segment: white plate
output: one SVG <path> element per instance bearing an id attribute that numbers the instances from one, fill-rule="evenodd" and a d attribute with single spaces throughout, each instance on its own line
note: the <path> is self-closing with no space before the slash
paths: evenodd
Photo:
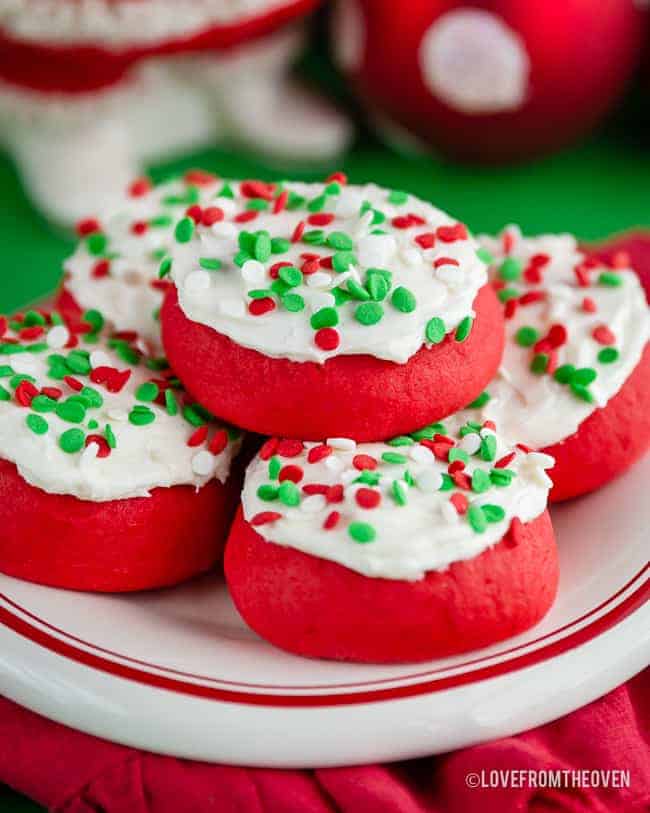
<path id="1" fill-rule="evenodd" d="M 650 540 L 649 458 L 604 491 L 554 510 L 562 570 L 559 598 L 549 615 L 534 630 L 486 650 L 430 663 L 395 667 L 359 666 L 301 659 L 272 648 L 249 631 L 233 609 L 222 582 L 215 576 L 175 589 L 128 597 L 94 596 L 52 590 L 0 576 L 0 690 L 8 697 L 48 717 L 108 739 L 171 755 L 234 764 L 287 767 L 313 767 L 399 759 L 441 752 L 512 733 L 546 722 L 593 700 L 642 669 L 650 660 L 650 613 L 648 567 Z"/>

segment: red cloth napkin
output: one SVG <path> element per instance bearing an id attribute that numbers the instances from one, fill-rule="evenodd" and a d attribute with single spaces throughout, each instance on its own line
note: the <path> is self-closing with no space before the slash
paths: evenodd
<path id="1" fill-rule="evenodd" d="M 650 810 L 650 668 L 601 699 L 557 721 L 522 734 L 437 757 L 396 764 L 305 771 L 235 768 L 157 756 L 103 741 L 49 721 L 0 698 L 0 780 L 58 813 L 307 813 L 513 813 L 527 810 L 533 813 L 611 813 L 618 810 L 633 813 Z M 629 787 L 621 789 L 563 788 L 556 789 L 468 787 L 468 773 L 514 770 L 629 770 Z"/>

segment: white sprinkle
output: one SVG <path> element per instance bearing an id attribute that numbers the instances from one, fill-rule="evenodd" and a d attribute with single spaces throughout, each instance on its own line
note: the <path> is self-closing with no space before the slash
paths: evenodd
<path id="1" fill-rule="evenodd" d="M 121 422 L 128 420 L 128 414 L 125 410 L 117 408 L 112 408 L 107 411 L 107 417 L 111 420 Z"/>
<path id="2" fill-rule="evenodd" d="M 358 478 L 360 474 L 359 470 L 353 469 L 348 469 L 341 472 L 340 479 L 343 485 L 348 485 Z"/>
<path id="3" fill-rule="evenodd" d="M 93 350 L 90 355 L 90 362 L 93 369 L 104 366 L 111 366 L 111 360 L 107 353 L 103 351 L 99 350 Z"/>
<path id="4" fill-rule="evenodd" d="M 225 216 L 228 217 L 234 215 L 237 209 L 237 205 L 235 201 L 231 199 L 227 198 L 219 198 L 217 202 L 218 207 L 223 211 Z"/>
<path id="5" fill-rule="evenodd" d="M 489 436 L 495 436 L 496 438 L 496 432 L 492 429 L 489 427 L 483 427 L 480 431 L 480 435 L 483 439 Z"/>
<path id="6" fill-rule="evenodd" d="M 532 465 L 537 466 L 543 469 L 549 469 L 555 467 L 555 460 L 552 456 L 538 452 L 531 452 L 527 454 L 526 462 Z"/>
<path id="7" fill-rule="evenodd" d="M 320 494 L 315 494 L 304 498 L 301 503 L 300 506 L 301 511 L 308 513 L 317 513 L 325 508 L 326 504 L 326 500 L 324 496 Z"/>
<path id="8" fill-rule="evenodd" d="M 344 467 L 344 463 L 337 456 L 331 455 L 324 459 L 324 464 L 326 468 L 333 472 L 337 473 L 341 471 Z"/>
<path id="9" fill-rule="evenodd" d="M 51 349 L 61 349 L 66 345 L 70 337 L 70 334 L 67 328 L 63 325 L 56 325 L 49 330 L 46 338 L 46 342 Z"/>
<path id="10" fill-rule="evenodd" d="M 207 476 L 213 473 L 215 465 L 215 457 L 209 452 L 205 450 L 202 450 L 193 457 L 191 462 L 194 473 L 200 476 Z"/>
<path id="11" fill-rule="evenodd" d="M 368 210 L 359 216 L 357 223 L 353 231 L 354 237 L 357 238 L 367 234 L 372 225 L 374 214 L 371 210 Z"/>
<path id="12" fill-rule="evenodd" d="M 401 250 L 400 254 L 401 258 L 407 265 L 412 266 L 419 266 L 422 262 L 422 258 L 420 254 L 417 249 L 410 247 L 406 247 Z"/>
<path id="13" fill-rule="evenodd" d="M 395 238 L 391 235 L 369 235 L 359 239 L 357 243 L 358 255 L 359 262 L 362 266 L 369 267 L 385 267 L 389 265 L 394 256 L 396 249 L 396 243 Z"/>
<path id="14" fill-rule="evenodd" d="M 409 448 L 409 457 L 416 462 L 424 464 L 430 464 L 434 461 L 435 457 L 432 450 L 420 444 L 415 444 Z"/>
<path id="15" fill-rule="evenodd" d="M 457 288 L 464 284 L 465 280 L 465 275 L 457 266 L 449 265 L 442 265 L 435 269 L 434 274 L 438 281 L 450 287 Z"/>
<path id="16" fill-rule="evenodd" d="M 184 285 L 185 291 L 190 294 L 201 294 L 210 288 L 210 274 L 203 270 L 197 270 L 192 272 L 185 278 Z"/>
<path id="17" fill-rule="evenodd" d="M 237 238 L 238 234 L 237 228 L 233 223 L 221 221 L 212 225 L 211 230 L 214 236 L 223 240 L 228 240 Z"/>
<path id="18" fill-rule="evenodd" d="M 444 520 L 449 524 L 454 524 L 458 522 L 459 516 L 455 508 L 451 502 L 447 500 L 442 503 L 441 508 L 441 513 Z"/>
<path id="19" fill-rule="evenodd" d="M 305 278 L 307 286 L 311 288 L 328 288 L 332 279 L 331 275 L 324 272 L 315 272 Z"/>
<path id="20" fill-rule="evenodd" d="M 15 373 L 20 374 L 30 374 L 36 372 L 36 360 L 32 357 L 24 354 L 18 355 L 11 355 L 9 363 Z"/>
<path id="21" fill-rule="evenodd" d="M 476 453 L 481 448 L 481 436 L 477 433 L 472 432 L 472 433 L 466 435 L 459 441 L 459 448 L 466 452 L 467 454 L 472 455 Z"/>
<path id="22" fill-rule="evenodd" d="M 337 197 L 335 205 L 335 209 L 338 216 L 342 218 L 348 218 L 353 216 L 358 213 L 363 202 L 363 196 L 361 192 L 355 189 L 348 188 L 344 188 Z"/>
<path id="23" fill-rule="evenodd" d="M 86 465 L 96 459 L 99 452 L 100 448 L 99 444 L 95 442 L 91 442 L 84 450 L 81 455 L 79 461 L 80 466 Z"/>
<path id="24" fill-rule="evenodd" d="M 333 295 L 328 292 L 315 291 L 313 292 L 309 292 L 308 297 L 309 303 L 312 310 L 316 311 L 326 307 L 334 307 L 335 303 L 335 299 Z"/>
<path id="25" fill-rule="evenodd" d="M 220 312 L 226 316 L 228 316 L 236 318 L 244 315 L 245 311 L 245 306 L 242 300 L 231 298 L 225 298 L 219 301 L 218 305 Z"/>
<path id="26" fill-rule="evenodd" d="M 345 451 L 351 451 L 356 449 L 357 443 L 353 439 L 340 437 L 336 437 L 332 438 L 328 438 L 326 441 L 327 445 L 328 445 L 335 449 Z"/>
<path id="27" fill-rule="evenodd" d="M 430 493 L 439 491 L 443 483 L 442 475 L 438 470 L 431 468 L 424 470 L 415 476 L 417 489 L 425 493 Z"/>
<path id="28" fill-rule="evenodd" d="M 266 280 L 266 270 L 263 264 L 256 260 L 249 260 L 244 263 L 241 270 L 242 277 L 251 287 L 262 287 Z"/>

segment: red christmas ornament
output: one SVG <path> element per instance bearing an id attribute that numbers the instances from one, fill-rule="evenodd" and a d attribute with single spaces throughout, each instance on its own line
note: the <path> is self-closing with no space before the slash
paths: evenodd
<path id="1" fill-rule="evenodd" d="M 471 0 L 413 0 L 398 6 L 390 0 L 340 0 L 332 32 L 339 63 L 377 117 L 386 122 L 387 129 L 401 130 L 460 158 L 491 162 L 525 158 L 554 149 L 587 132 L 616 102 L 639 61 L 643 41 L 645 18 L 641 3 L 630 0 Z"/>

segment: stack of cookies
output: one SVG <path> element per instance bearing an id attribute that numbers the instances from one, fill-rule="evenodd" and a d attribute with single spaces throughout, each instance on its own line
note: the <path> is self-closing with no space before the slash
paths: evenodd
<path id="1" fill-rule="evenodd" d="M 81 245 L 66 264 L 66 281 L 53 311 L 31 311 L 0 325 L 0 494 L 0 571 L 35 581 L 83 590 L 134 590 L 173 584 L 216 565 L 225 547 L 225 576 L 234 602 L 250 628 L 278 647 L 304 656 L 387 663 L 430 659 L 488 645 L 532 627 L 551 607 L 558 585 L 557 549 L 547 503 L 597 489 L 632 464 L 650 445 L 650 365 L 648 308 L 637 276 L 618 262 L 608 267 L 582 254 L 571 236 L 525 238 L 512 226 L 498 238 L 473 238 L 463 223 L 403 191 L 349 184 L 340 172 L 317 184 L 224 181 L 199 170 L 156 188 L 143 179 L 131 185 L 123 207 L 111 216 L 80 222 Z"/>

